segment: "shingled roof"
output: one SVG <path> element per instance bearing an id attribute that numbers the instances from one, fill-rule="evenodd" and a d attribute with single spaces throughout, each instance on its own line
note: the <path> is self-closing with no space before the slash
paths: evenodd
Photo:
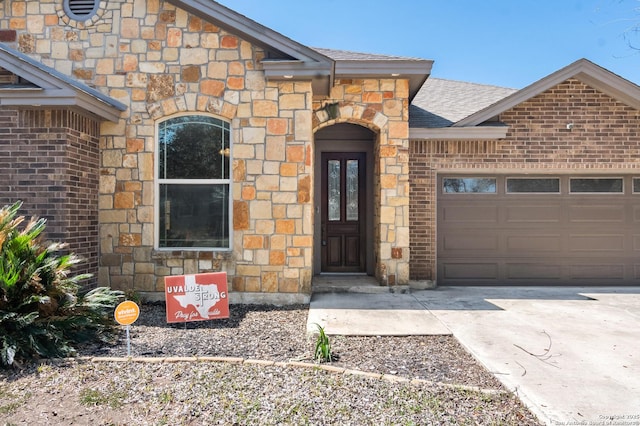
<path id="1" fill-rule="evenodd" d="M 409 122 L 411 128 L 437 128 L 448 127 L 461 120 L 499 101 L 516 92 L 517 89 L 507 88 L 496 86 L 433 78 L 429 78 L 418 93 L 410 106 L 410 113 Z"/>

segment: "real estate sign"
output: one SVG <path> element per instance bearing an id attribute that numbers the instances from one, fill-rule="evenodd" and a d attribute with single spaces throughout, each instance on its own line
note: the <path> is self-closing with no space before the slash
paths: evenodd
<path id="1" fill-rule="evenodd" d="M 171 323 L 209 320 L 229 317 L 229 311 L 227 277 L 225 272 L 209 273 L 190 275 L 171 276 L 165 277 L 165 289 L 167 322 Z"/>

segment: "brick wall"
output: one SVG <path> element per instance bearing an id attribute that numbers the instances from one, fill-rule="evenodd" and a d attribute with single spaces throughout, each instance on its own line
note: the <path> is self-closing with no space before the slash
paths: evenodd
<path id="1" fill-rule="evenodd" d="M 492 141 L 432 140 L 414 140 L 410 141 L 411 223 L 411 279 L 436 280 L 436 203 L 437 193 L 436 182 L 437 174 L 445 172 L 462 173 L 597 173 L 608 172 L 616 174 L 640 171 L 640 112 L 615 100 L 575 79 L 570 79 L 500 115 L 499 120 L 508 125 L 509 130 L 505 139 Z M 572 129 L 567 128 L 567 123 L 573 123 Z"/>
<path id="2" fill-rule="evenodd" d="M 70 250 L 86 260 L 76 268 L 76 272 L 98 274 L 98 216 L 97 207 L 99 156 L 98 151 L 98 124 L 96 120 L 68 110 L 21 110 L 1 109 L 0 117 L 0 204 L 4 205 L 13 203 L 19 200 L 23 200 L 22 215 L 47 218 L 46 240 L 68 242 Z M 89 283 L 95 283 L 95 277 Z"/>

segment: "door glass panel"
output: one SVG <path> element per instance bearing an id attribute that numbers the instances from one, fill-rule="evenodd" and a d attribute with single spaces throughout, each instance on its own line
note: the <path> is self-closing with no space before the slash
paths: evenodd
<path id="1" fill-rule="evenodd" d="M 443 192 L 448 193 L 496 193 L 496 178 L 445 178 L 443 181 Z"/>
<path id="2" fill-rule="evenodd" d="M 358 182 L 358 177 L 359 167 L 358 160 L 347 160 L 346 193 L 346 209 L 347 221 L 357 221 L 359 217 Z"/>
<path id="3" fill-rule="evenodd" d="M 341 209 L 340 201 L 341 197 L 340 188 L 340 160 L 328 160 L 328 221 L 340 221 L 341 217 L 340 213 Z"/>
<path id="4" fill-rule="evenodd" d="M 570 180 L 570 192 L 575 193 L 623 193 L 623 178 L 576 178 Z"/>
<path id="5" fill-rule="evenodd" d="M 560 193 L 560 182 L 559 178 L 507 178 L 507 193 Z"/>

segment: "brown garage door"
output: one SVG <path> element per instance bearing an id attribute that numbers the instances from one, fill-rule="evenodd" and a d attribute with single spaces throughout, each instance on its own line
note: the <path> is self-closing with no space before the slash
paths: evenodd
<path id="1" fill-rule="evenodd" d="M 640 285 L 640 177 L 600 176 L 465 176 L 445 175 L 439 177 L 438 212 L 438 285 Z"/>

